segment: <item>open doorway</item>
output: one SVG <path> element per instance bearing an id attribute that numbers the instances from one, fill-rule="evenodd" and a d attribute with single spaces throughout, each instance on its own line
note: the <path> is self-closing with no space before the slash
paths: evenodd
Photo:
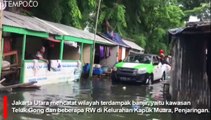
<path id="1" fill-rule="evenodd" d="M 46 37 L 46 39 L 37 37 L 27 37 L 26 47 L 25 58 L 27 60 L 37 59 L 37 56 L 36 55 L 39 50 L 43 47 L 45 48 L 45 50 L 43 54 L 43 57 L 48 60 L 52 60 L 59 59 L 60 49 L 60 41 L 58 40 L 56 40 L 52 38 L 51 37 L 47 39 Z"/>

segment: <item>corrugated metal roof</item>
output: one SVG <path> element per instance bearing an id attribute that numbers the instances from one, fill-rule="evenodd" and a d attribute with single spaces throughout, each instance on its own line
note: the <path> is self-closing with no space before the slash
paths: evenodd
<path id="1" fill-rule="evenodd" d="M 37 18 L 37 19 L 46 24 L 50 27 L 52 27 L 52 26 L 56 28 L 54 29 L 59 29 L 60 32 L 64 35 L 72 36 L 76 37 L 81 38 L 92 40 L 94 40 L 94 34 L 89 32 L 88 32 L 78 29 L 65 25 L 51 22 L 43 20 Z M 96 36 L 96 42 L 104 43 L 106 44 L 115 45 L 111 42 L 110 42 L 103 38 L 97 35 Z"/>
<path id="2" fill-rule="evenodd" d="M 138 50 L 141 52 L 145 51 L 144 50 L 144 49 L 135 43 L 134 42 L 123 39 L 124 42 L 133 49 Z"/>
<path id="3" fill-rule="evenodd" d="M 188 23 L 186 27 L 182 28 L 178 28 L 170 29 L 168 31 L 170 35 L 177 35 L 182 34 L 186 32 L 194 32 L 192 33 L 197 32 L 210 32 L 211 30 L 211 22 L 207 21 L 209 22 L 204 21 L 206 22 L 198 22 Z"/>
<path id="4" fill-rule="evenodd" d="M 75 37 L 82 38 L 90 40 L 93 40 L 94 38 L 94 34 L 92 33 L 86 32 L 82 30 L 76 29 L 76 28 L 61 24 L 57 23 L 55 23 L 44 20 L 34 17 L 25 16 L 13 13 L 6 11 L 4 11 L 3 16 L 4 14 L 3 23 L 5 25 L 22 28 L 30 30 L 39 31 L 48 33 L 56 35 L 66 35 Z M 104 44 L 112 45 L 116 45 L 114 43 L 110 42 L 103 38 L 97 35 L 96 36 L 96 42 Z"/>
<path id="5" fill-rule="evenodd" d="M 36 18 L 26 16 L 20 15 L 6 11 L 4 11 L 3 16 L 4 16 L 3 20 L 3 24 L 6 25 L 15 27 L 24 28 L 30 30 L 38 31 L 54 34 L 58 34 L 56 30 L 48 28 L 47 25 L 41 23 L 35 19 Z"/>

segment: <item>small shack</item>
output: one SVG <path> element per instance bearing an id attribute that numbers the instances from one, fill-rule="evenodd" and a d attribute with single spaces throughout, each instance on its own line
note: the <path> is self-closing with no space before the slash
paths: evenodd
<path id="1" fill-rule="evenodd" d="M 116 50 L 113 52 L 116 52 L 116 55 L 117 59 L 113 65 L 117 62 L 121 60 L 125 59 L 125 58 L 128 54 L 130 47 L 131 46 L 129 46 L 122 40 L 121 36 L 117 33 L 113 33 L 112 37 L 111 34 L 107 33 L 103 33 L 105 34 L 99 34 L 100 36 L 113 43 L 116 45 Z"/>
<path id="2" fill-rule="evenodd" d="M 210 109 L 210 90 L 211 68 L 211 30 L 211 26 L 210 22 L 196 22 L 198 23 L 193 23 L 187 24 L 186 28 L 181 28 L 173 29 L 169 30 L 169 33 L 172 46 L 172 73 L 170 85 L 170 92 L 172 97 L 171 99 L 175 101 L 190 101 L 192 106 L 185 106 L 191 108 L 197 108 Z M 185 114 L 174 115 L 173 119 L 185 119 L 183 118 L 194 120 L 201 120 L 210 119 L 210 113 L 208 114 L 191 114 L 189 117 Z M 183 106 L 177 106 L 180 107 L 185 107 Z"/>
<path id="3" fill-rule="evenodd" d="M 131 54 L 131 55 L 136 54 L 142 54 L 144 53 L 144 49 L 140 47 L 140 46 L 133 42 L 128 40 L 122 39 L 117 33 L 113 33 L 117 35 L 113 37 L 115 38 L 110 37 L 107 35 L 103 34 L 99 34 L 101 37 L 114 44 L 112 46 L 111 45 L 109 50 L 110 56 L 108 57 L 102 57 L 100 55 L 101 53 L 100 49 L 104 49 L 103 46 L 96 44 L 96 47 L 95 60 L 94 62 L 97 64 L 98 64 L 112 68 L 116 62 L 117 63 L 120 60 L 124 60 L 125 58 L 126 57 Z M 99 58 L 99 59 L 96 59 L 97 58 Z M 100 58 L 102 58 L 101 60 Z M 105 48 L 106 50 L 106 47 Z M 102 53 L 103 55 L 103 52 Z"/>
<path id="4" fill-rule="evenodd" d="M 47 24 L 49 28 L 52 28 L 60 30 L 64 35 L 69 36 L 73 36 L 78 38 L 82 38 L 80 40 L 78 39 L 79 40 L 69 37 L 63 37 L 69 41 L 82 42 L 83 43 L 79 45 L 80 48 L 83 48 L 83 51 L 80 51 L 81 59 L 83 65 L 87 63 L 91 63 L 92 62 L 93 54 L 93 48 L 94 34 L 86 31 L 81 30 L 65 25 L 57 23 L 55 23 L 47 21 L 37 18 L 35 19 L 37 19 L 45 24 Z M 103 38 L 97 35 L 96 36 L 95 43 L 98 45 L 111 47 L 115 44 L 111 42 L 110 42 Z M 72 54 L 77 51 L 79 50 L 79 49 L 77 50 L 68 50 L 64 52 L 64 58 L 67 59 L 67 58 L 76 59 L 80 58 L 79 56 L 71 55 Z M 84 43 L 86 40 L 90 40 L 92 44 L 93 45 L 91 45 Z M 64 49 L 67 49 L 68 47 L 68 42 L 64 47 Z M 58 37 L 57 37 L 59 39 L 63 39 Z"/>
<path id="5" fill-rule="evenodd" d="M 14 77 L 17 82 L 24 83 L 28 82 L 37 81 L 39 85 L 55 83 L 67 81 L 71 81 L 80 79 L 82 68 L 83 63 L 93 63 L 92 55 L 93 55 L 93 43 L 94 34 L 90 33 L 68 26 L 60 24 L 47 21 L 34 17 L 25 16 L 5 11 L 4 10 L 3 27 L 3 41 L 4 43 L 2 47 L 4 52 L 3 56 L 5 61 L 9 61 L 8 65 L 6 65 L 10 67 L 0 66 L 4 70 L 0 70 L 1 76 L 2 77 L 14 75 L 13 79 L 11 79 L 14 83 Z M 47 59 L 51 60 L 51 66 L 41 60 L 34 62 L 34 56 L 41 46 L 45 46 L 48 55 Z M 96 38 L 96 43 L 110 45 L 113 44 L 98 36 Z"/>

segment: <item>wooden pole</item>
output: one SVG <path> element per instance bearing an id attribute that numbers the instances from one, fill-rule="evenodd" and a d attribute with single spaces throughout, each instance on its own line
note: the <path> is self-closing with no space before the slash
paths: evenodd
<path id="1" fill-rule="evenodd" d="M 96 37 L 97 31 L 98 21 L 100 8 L 101 2 L 101 0 L 99 0 L 97 12 L 96 20 L 95 25 L 94 38 L 94 42 L 92 46 L 92 50 L 91 51 L 93 52 L 91 58 L 93 60 L 90 61 L 91 65 L 89 75 L 89 77 L 92 77 L 93 72 L 93 68 L 95 53 L 95 47 Z"/>
<path id="2" fill-rule="evenodd" d="M 0 77 L 1 79 L 2 65 L 2 60 L 3 54 L 2 41 L 2 29 L 3 31 L 2 27 L 3 15 L 3 8 L 1 4 L 0 9 Z M 3 0 L 0 0 L 0 3 L 3 4 Z"/>
<path id="3" fill-rule="evenodd" d="M 84 51 L 83 53 L 84 47 L 84 43 L 81 43 L 80 52 L 80 60 L 82 64 L 83 67 L 83 59 L 84 55 L 83 57 Z"/>

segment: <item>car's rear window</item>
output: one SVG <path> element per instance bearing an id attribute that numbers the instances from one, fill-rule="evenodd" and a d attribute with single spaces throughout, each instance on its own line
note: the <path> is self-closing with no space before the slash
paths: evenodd
<path id="1" fill-rule="evenodd" d="M 124 61 L 124 62 L 137 63 L 144 63 L 149 64 L 151 61 L 151 56 L 149 55 L 137 55 L 133 56 L 128 56 Z"/>

